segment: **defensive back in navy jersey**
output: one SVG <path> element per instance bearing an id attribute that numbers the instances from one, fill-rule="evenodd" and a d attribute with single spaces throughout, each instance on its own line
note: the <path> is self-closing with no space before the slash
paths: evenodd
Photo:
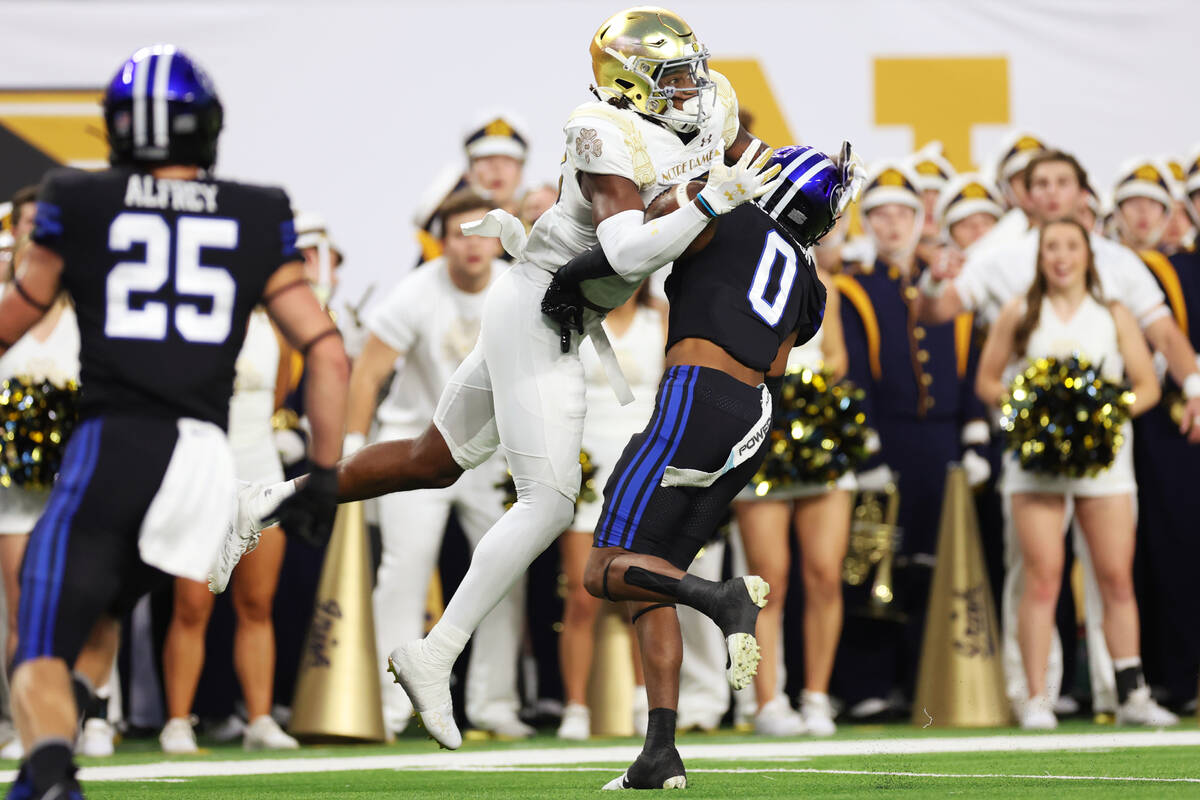
<path id="1" fill-rule="evenodd" d="M 700 338 L 714 342 L 744 365 L 766 372 L 778 353 L 780 345 L 796 330 L 796 345 L 804 343 L 814 335 L 824 314 L 825 292 L 808 252 L 769 214 L 751 202 L 716 220 L 712 239 L 697 252 L 677 258 L 665 286 L 670 305 L 667 349 L 684 338 Z"/>
<path id="2" fill-rule="evenodd" d="M 226 426 L 235 362 L 244 338 L 249 314 L 260 300 L 268 277 L 284 264 L 298 259 L 289 200 L 283 190 L 210 179 L 188 180 L 164 179 L 129 169 L 117 168 L 95 173 L 64 169 L 47 174 L 40 193 L 33 240 L 63 258 L 62 284 L 75 302 L 81 337 L 82 416 L 123 413 L 173 418 L 190 417 Z"/>

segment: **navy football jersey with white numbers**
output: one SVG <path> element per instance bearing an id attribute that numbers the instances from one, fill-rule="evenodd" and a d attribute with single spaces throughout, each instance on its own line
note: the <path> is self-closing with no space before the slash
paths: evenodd
<path id="1" fill-rule="evenodd" d="M 63 169 L 50 172 L 41 184 L 33 240 L 63 258 L 62 283 L 74 302 L 81 335 L 81 416 L 119 413 L 205 420 L 225 428 L 237 357 L 245 336 L 248 316 L 261 299 L 266 281 L 283 263 L 298 260 L 289 199 L 283 190 L 204 178 L 192 181 L 158 179 L 141 172 L 121 168 L 95 172 Z"/>
<path id="2" fill-rule="evenodd" d="M 746 203 L 717 219 L 712 240 L 696 253 L 676 259 L 664 287 L 670 304 L 667 349 L 684 338 L 699 338 L 714 342 L 744 365 L 766 372 L 775 358 L 781 345 L 793 331 L 799 331 L 796 346 L 809 340 L 820 326 L 824 311 L 825 291 L 807 251 L 779 228 L 776 222 L 752 203 Z"/>

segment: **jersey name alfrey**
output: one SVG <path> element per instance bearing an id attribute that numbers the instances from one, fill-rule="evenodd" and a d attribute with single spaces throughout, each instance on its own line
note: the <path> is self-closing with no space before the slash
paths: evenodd
<path id="1" fill-rule="evenodd" d="M 684 338 L 699 338 L 714 342 L 745 366 L 767 372 L 781 345 L 793 331 L 798 332 L 796 346 L 810 340 L 819 327 L 824 313 L 825 292 L 809 253 L 781 230 L 771 218 L 750 202 L 719 218 L 712 239 L 701 251 L 677 259 L 664 287 L 670 304 L 667 349 Z"/>
<path id="2" fill-rule="evenodd" d="M 32 239 L 63 258 L 62 284 L 74 301 L 81 333 L 81 415 L 122 414 L 196 418 L 225 427 L 237 360 L 251 312 L 261 299 L 266 281 L 281 265 L 298 259 L 289 200 L 284 190 L 204 178 L 193 181 L 162 179 L 128 169 L 116 168 L 94 173 L 68 169 L 54 170 L 43 180 Z"/>

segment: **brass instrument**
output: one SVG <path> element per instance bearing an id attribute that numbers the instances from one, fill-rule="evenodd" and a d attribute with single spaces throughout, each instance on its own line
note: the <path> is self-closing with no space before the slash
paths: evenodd
<path id="1" fill-rule="evenodd" d="M 860 586 L 867 582 L 874 570 L 874 576 L 865 607 L 853 610 L 854 613 L 875 618 L 899 621 L 905 617 L 894 605 L 893 572 L 896 551 L 901 543 L 901 532 L 896 523 L 898 518 L 900 495 L 895 483 L 889 483 L 882 492 L 868 491 L 860 492 L 854 509 L 847 554 L 843 562 L 842 579 L 851 586 Z"/>

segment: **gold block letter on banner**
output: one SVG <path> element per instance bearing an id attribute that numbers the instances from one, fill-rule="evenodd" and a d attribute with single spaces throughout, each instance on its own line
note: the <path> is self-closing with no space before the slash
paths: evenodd
<path id="1" fill-rule="evenodd" d="M 1005 57 L 948 57 L 944 58 L 875 58 L 874 63 L 875 123 L 879 125 L 907 125 L 913 130 L 915 150 L 932 140 L 941 140 L 946 157 L 960 170 L 971 167 L 970 132 L 974 124 L 1007 124 L 1010 118 L 1007 61 Z"/>
<path id="2" fill-rule="evenodd" d="M 788 144 L 795 144 L 782 110 L 762 68 L 757 59 L 712 59 L 710 63 L 712 68 L 726 77 L 734 88 L 740 108 L 753 116 L 753 126 L 751 132 L 761 140 L 777 147 Z"/>
<path id="3" fill-rule="evenodd" d="M 100 105 L 101 93 L 97 91 L 12 91 L 0 92 L 0 124 L 41 152 L 58 163 L 85 168 L 100 168 L 106 166 L 108 151 Z"/>

